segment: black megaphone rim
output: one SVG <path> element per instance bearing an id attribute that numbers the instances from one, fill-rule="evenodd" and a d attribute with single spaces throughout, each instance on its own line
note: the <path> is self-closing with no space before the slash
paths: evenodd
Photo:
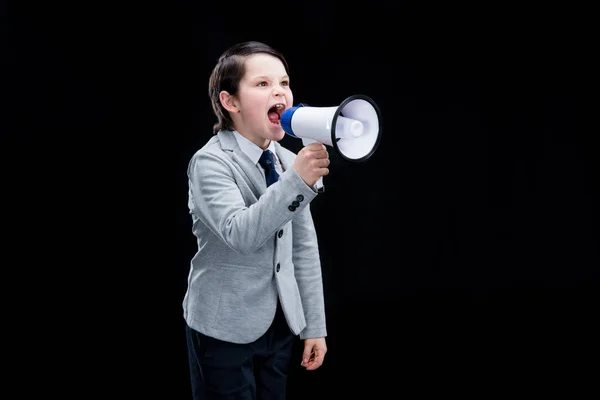
<path id="1" fill-rule="evenodd" d="M 346 161 L 360 163 L 358 162 L 363 162 L 371 157 L 377 149 L 381 140 L 382 131 L 381 116 L 380 110 L 371 97 L 360 94 L 356 94 L 347 98 L 340 104 L 335 113 L 332 120 L 331 141 L 337 153 Z M 336 131 L 337 118 L 341 113 L 343 117 L 342 109 L 349 103 L 357 99 L 361 99 L 369 102 L 376 112 L 378 120 L 379 130 L 376 141 L 372 148 L 365 156 L 356 159 L 345 156 L 339 148 L 337 144 Z"/>

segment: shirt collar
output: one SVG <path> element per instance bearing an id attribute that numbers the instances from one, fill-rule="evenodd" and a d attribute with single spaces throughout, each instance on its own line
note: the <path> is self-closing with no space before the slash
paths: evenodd
<path id="1" fill-rule="evenodd" d="M 250 159 L 254 164 L 258 164 L 260 158 L 263 152 L 262 149 L 235 130 L 233 130 L 236 139 L 241 149 Z M 271 140 L 267 149 L 271 151 L 275 157 L 276 163 L 278 160 L 275 148 L 275 144 L 273 140 Z"/>

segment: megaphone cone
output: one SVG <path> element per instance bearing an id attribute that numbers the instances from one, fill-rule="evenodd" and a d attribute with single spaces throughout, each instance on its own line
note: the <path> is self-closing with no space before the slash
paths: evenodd
<path id="1" fill-rule="evenodd" d="M 339 106 L 327 107 L 313 107 L 303 104 L 288 109 L 283 112 L 280 122 L 283 129 L 288 135 L 302 139 L 304 145 L 314 142 L 319 142 L 333 147 L 342 158 L 351 162 L 363 162 L 372 156 L 380 143 L 381 135 L 381 117 L 379 109 L 373 100 L 367 96 L 358 94 L 346 98 Z M 322 189 L 322 177 L 317 184 Z"/>

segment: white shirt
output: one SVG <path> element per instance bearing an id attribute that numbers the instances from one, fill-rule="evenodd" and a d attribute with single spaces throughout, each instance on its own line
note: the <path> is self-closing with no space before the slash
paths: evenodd
<path id="1" fill-rule="evenodd" d="M 253 143 L 234 129 L 233 132 L 238 144 L 242 150 L 258 168 L 264 176 L 265 172 L 261 165 L 258 163 L 263 151 L 260 147 Z M 283 172 L 283 168 L 278 157 L 276 153 L 274 141 L 271 140 L 267 150 L 269 150 L 273 153 L 275 166 L 277 172 L 281 175 Z"/>
<path id="2" fill-rule="evenodd" d="M 263 151 L 260 147 L 253 143 L 234 129 L 233 132 L 237 142 L 241 149 L 250 159 L 257 167 L 265 178 L 265 172 L 261 165 L 258 163 Z M 280 176 L 283 172 L 283 168 L 278 157 L 276 153 L 274 141 L 271 140 L 269 145 L 267 149 L 273 152 L 275 167 Z M 317 183 L 310 188 L 314 191 L 318 193 Z"/>

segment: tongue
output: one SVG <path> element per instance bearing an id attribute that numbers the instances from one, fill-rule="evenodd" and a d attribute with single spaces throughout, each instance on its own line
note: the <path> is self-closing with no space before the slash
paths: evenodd
<path id="1" fill-rule="evenodd" d="M 277 123 L 279 120 L 279 114 L 276 112 L 272 111 L 268 113 L 268 117 L 271 122 L 273 123 Z"/>

